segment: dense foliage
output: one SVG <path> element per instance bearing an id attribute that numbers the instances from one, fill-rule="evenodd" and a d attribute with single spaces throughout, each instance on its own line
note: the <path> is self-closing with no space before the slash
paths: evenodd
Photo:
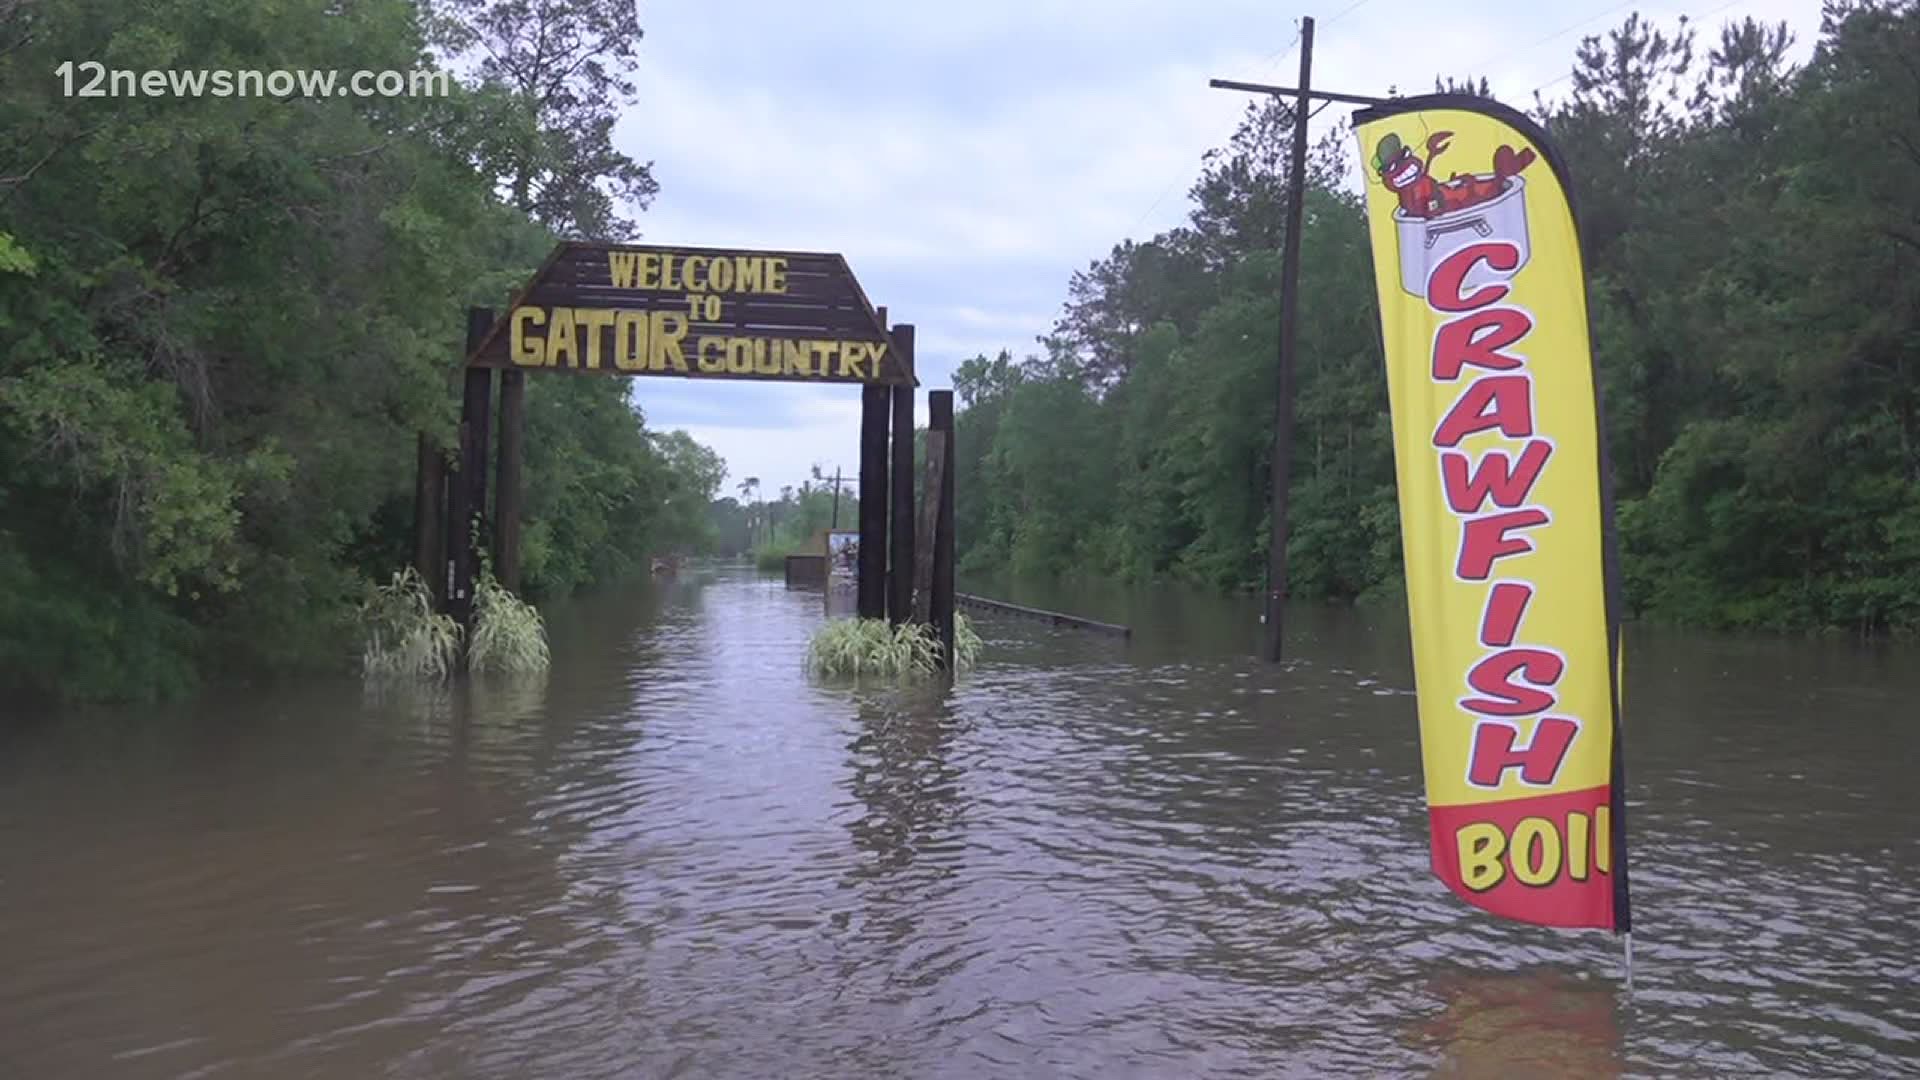
<path id="1" fill-rule="evenodd" d="M 1791 70 L 1786 31 L 1749 21 L 1726 26 L 1701 56 L 1692 29 L 1664 35 L 1638 18 L 1580 46 L 1567 99 L 1533 109 L 1571 163 L 1586 236 L 1594 337 L 1605 397 L 1630 605 L 1642 615 L 1703 626 L 1920 630 L 1920 188 L 1911 179 L 1920 167 L 1920 4 L 1855 1 L 1829 5 L 1811 62 Z M 1228 588 L 1259 586 L 1263 575 L 1277 311 L 1278 208 L 1284 203 L 1286 114 L 1273 105 L 1253 109 L 1230 145 L 1206 159 L 1188 224 L 1142 243 L 1126 242 L 1073 279 L 1065 312 L 1041 357 L 969 360 L 959 371 L 958 532 L 965 566 L 1173 577 Z M 1345 131 L 1313 151 L 1304 231 L 1297 416 L 1289 553 L 1293 594 L 1344 601 L 1399 590 L 1399 537 L 1374 288 L 1360 201 L 1347 186 Z"/>
<path id="2" fill-rule="evenodd" d="M 0 693 L 24 688 L 69 697 L 142 697 L 177 691 L 211 669 L 262 670 L 351 659 L 354 611 L 367 586 L 408 562 L 416 431 L 450 445 L 457 417 L 453 382 L 468 304 L 495 304 L 541 260 L 557 234 L 620 235 L 614 198 L 641 199 L 653 189 L 646 169 L 606 145 L 604 103 L 639 32 L 610 0 L 461 0 L 429 14 L 417 0 L 0 0 L 0 362 Z M 706 506 L 724 471 L 716 457 L 684 436 L 649 433 L 619 380 L 530 379 L 525 586 L 538 596 L 630 570 L 651 550 L 698 545 L 707 536 Z M 67 96 L 54 70 L 65 60 L 95 60 L 114 68 L 431 70 L 465 49 L 485 49 L 498 63 L 462 66 L 446 97 Z M 550 46 L 549 29 L 571 48 L 567 79 L 515 80 L 545 61 L 516 51 Z"/>

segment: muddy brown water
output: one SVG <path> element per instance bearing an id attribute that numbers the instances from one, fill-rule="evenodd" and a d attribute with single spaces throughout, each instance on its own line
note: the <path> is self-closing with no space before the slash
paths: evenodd
<path id="1" fill-rule="evenodd" d="M 739 569 L 705 568 L 666 583 L 557 606 L 549 613 L 557 662 L 545 684 L 371 693 L 352 680 L 219 693 L 161 714 L 130 709 L 10 723 L 0 742 L 0 1077 L 511 1077 L 1884 1076 L 1920 1073 L 1920 653 L 1914 647 L 1713 639 L 1635 630 L 1629 639 L 1628 705 L 1638 988 L 1626 999 L 1616 938 L 1502 924 L 1451 899 L 1428 874 L 1406 634 L 1398 612 L 1297 611 L 1283 666 L 1254 663 L 1252 604 L 1176 591 L 973 584 L 978 591 L 1135 625 L 1133 642 L 983 616 L 984 663 L 950 692 L 817 685 L 799 660 L 822 599 Z"/>

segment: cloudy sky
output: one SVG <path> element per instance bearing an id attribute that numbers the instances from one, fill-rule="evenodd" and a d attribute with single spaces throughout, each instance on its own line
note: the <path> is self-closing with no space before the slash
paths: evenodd
<path id="1" fill-rule="evenodd" d="M 1206 87 L 1210 76 L 1291 85 L 1298 68 L 1296 17 L 1316 18 L 1315 85 L 1365 94 L 1430 90 L 1436 74 L 1487 76 L 1499 98 L 1518 105 L 1561 90 L 1579 38 L 1611 28 L 1635 9 L 1670 28 L 1685 14 L 1707 29 L 1744 16 L 1790 23 L 1803 60 L 1818 30 L 1819 0 L 1780 0 L 1439 4 L 1426 0 L 1307 0 L 1295 7 L 1266 0 L 991 0 L 939 5 L 858 0 L 646 0 L 638 101 L 616 131 L 621 149 L 653 164 L 663 191 L 640 220 L 646 242 L 842 252 L 873 301 L 915 327 L 922 390 L 946 387 L 959 361 L 1006 347 L 1023 356 L 1057 315 L 1070 275 L 1126 237 L 1144 238 L 1181 222 L 1201 155 L 1230 136 L 1247 96 Z M 636 379 L 635 397 L 656 429 L 684 428 L 728 459 L 730 492 L 743 477 L 758 476 L 766 493 L 806 478 L 810 464 L 857 469 L 858 388 Z M 1314 134 L 1340 123 L 1351 110 L 1333 106 L 1316 118 Z"/>

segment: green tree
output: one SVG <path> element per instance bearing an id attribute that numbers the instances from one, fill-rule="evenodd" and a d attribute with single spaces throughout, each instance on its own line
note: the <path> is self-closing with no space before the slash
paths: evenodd
<path id="1" fill-rule="evenodd" d="M 632 74 L 642 36 L 635 0 L 432 0 L 434 40 L 450 57 L 475 64 L 494 132 L 474 143 L 474 157 L 485 172 L 507 187 L 512 205 L 562 236 L 616 240 L 634 237 L 636 223 L 618 213 L 622 204 L 643 209 L 659 189 L 649 166 L 614 148 L 612 133 L 621 107 L 636 101 Z"/>
<path id="2" fill-rule="evenodd" d="M 535 219 L 500 197 L 494 92 L 458 84 L 446 98 L 67 96 L 54 70 L 72 57 L 96 57 L 110 69 L 431 69 L 419 8 L 410 0 L 228 2 L 68 0 L 0 6 L 0 281 L 0 596 L 0 694 L 25 689 L 66 697 L 143 697 L 181 691 L 203 673 L 340 664 L 351 654 L 351 614 L 366 585 L 408 562 L 416 433 L 452 444 L 462 312 L 521 282 L 572 218 Z M 529 585 L 542 591 L 573 587 L 625 571 L 652 544 L 692 543 L 684 502 L 703 506 L 713 466 L 678 443 L 655 442 L 616 380 L 537 380 L 529 389 Z"/>
<path id="3" fill-rule="evenodd" d="M 1668 34 L 1636 15 L 1578 46 L 1567 99 L 1535 108 L 1570 165 L 1587 248 L 1591 320 L 1611 446 L 1629 603 L 1642 614 L 1684 624 L 1781 628 L 1920 629 L 1920 312 L 1911 285 L 1920 266 L 1920 199 L 1909 178 L 1920 164 L 1920 8 L 1910 0 L 1829 2 L 1812 62 L 1793 70 L 1785 27 L 1744 20 L 1727 23 L 1696 52 L 1696 26 Z M 1276 304 L 1275 272 L 1285 194 L 1286 107 L 1271 101 L 1252 108 L 1231 141 L 1204 159 L 1187 223 L 1144 242 L 1126 242 L 1069 281 L 1066 305 L 1041 357 L 970 360 L 959 369 L 958 534 L 964 566 L 1166 577 L 1229 588 L 1260 587 L 1268 517 Z M 1345 133 L 1314 148 L 1307 180 L 1289 558 L 1293 594 L 1340 600 L 1394 594 L 1401 579 L 1393 462 L 1366 228 L 1360 203 L 1344 189 Z M 1484 79 L 1437 85 L 1485 96 Z"/>

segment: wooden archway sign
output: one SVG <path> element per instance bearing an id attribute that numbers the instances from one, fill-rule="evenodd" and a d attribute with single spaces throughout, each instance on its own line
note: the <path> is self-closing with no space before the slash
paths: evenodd
<path id="1" fill-rule="evenodd" d="M 913 461 L 914 326 L 887 325 L 839 254 L 572 242 L 562 242 L 509 302 L 504 318 L 483 307 L 469 310 L 457 474 L 443 477 L 439 455 L 422 435 L 416 501 L 415 562 L 423 578 L 436 586 L 444 610 L 468 624 L 479 561 L 475 538 L 490 520 L 494 571 L 504 586 L 519 589 L 525 375 L 530 371 L 625 376 L 860 384 L 861 388 L 858 613 L 863 617 L 909 619 L 917 584 L 923 609 L 951 652 L 953 614 L 951 391 L 930 394 L 929 492 L 939 493 L 927 536 L 915 537 Z M 499 373 L 499 438 L 493 513 L 488 516 L 486 467 L 496 369 Z M 916 569 L 915 551 L 923 546 L 935 556 Z"/>

